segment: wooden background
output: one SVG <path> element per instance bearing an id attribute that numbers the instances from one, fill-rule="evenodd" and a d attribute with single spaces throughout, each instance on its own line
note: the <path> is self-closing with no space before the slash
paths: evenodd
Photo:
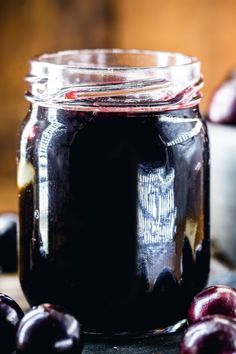
<path id="1" fill-rule="evenodd" d="M 20 123 L 27 111 L 27 104 L 24 100 L 23 93 L 26 88 L 23 78 L 27 71 L 27 64 L 28 58 L 37 53 L 67 49 L 105 47 L 113 47 L 164 50 L 185 52 L 200 58 L 202 62 L 202 68 L 205 78 L 205 98 L 201 107 L 205 110 L 211 93 L 218 84 L 230 70 L 236 66 L 236 0 L 108 0 L 8 0 L 0 2 L 0 135 L 0 211 L 9 210 L 17 210 L 17 193 L 15 185 L 15 154 L 17 143 L 17 136 Z"/>

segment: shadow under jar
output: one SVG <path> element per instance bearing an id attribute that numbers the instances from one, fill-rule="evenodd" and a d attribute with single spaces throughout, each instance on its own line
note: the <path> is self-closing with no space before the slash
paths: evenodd
<path id="1" fill-rule="evenodd" d="M 87 332 L 105 335 L 137 335 L 146 336 L 177 331 L 183 323 L 188 305 L 194 295 L 202 289 L 207 280 L 209 269 L 209 183 L 208 162 L 209 154 L 206 127 L 199 112 L 200 90 L 202 83 L 199 60 L 177 53 L 110 50 L 80 50 L 41 55 L 31 60 L 29 74 L 26 79 L 30 87 L 25 97 L 30 101 L 30 110 L 22 126 L 18 157 L 18 175 L 20 222 L 20 282 L 31 306 L 47 302 L 65 306 L 79 318 Z"/>

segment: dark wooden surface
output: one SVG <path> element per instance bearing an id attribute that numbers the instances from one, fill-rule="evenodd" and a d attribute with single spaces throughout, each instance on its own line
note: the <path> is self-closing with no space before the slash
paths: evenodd
<path id="1" fill-rule="evenodd" d="M 182 333 L 180 333 L 173 335 L 165 335 L 158 338 L 142 340 L 135 340 L 123 342 L 121 340 L 105 341 L 94 339 L 93 340 L 86 338 L 84 346 L 83 354 L 101 354 L 105 353 L 112 354 L 178 354 L 179 343 L 181 339 Z M 225 284 L 236 288 L 236 271 L 231 269 L 231 270 L 220 262 L 212 258 L 211 267 L 211 271 L 208 285 L 221 284 Z M 27 303 L 21 291 L 17 275 L 2 275 L 0 278 L 0 292 L 4 292 L 11 296 L 27 311 L 28 307 Z"/>
<path id="2" fill-rule="evenodd" d="M 100 354 L 104 353 L 115 354 L 172 354 L 178 354 L 178 350 L 181 334 L 176 335 L 170 335 L 162 336 L 158 338 L 149 340 L 138 340 L 131 342 L 123 343 L 115 341 L 110 343 L 98 342 L 86 342 L 84 347 L 83 354 Z"/>

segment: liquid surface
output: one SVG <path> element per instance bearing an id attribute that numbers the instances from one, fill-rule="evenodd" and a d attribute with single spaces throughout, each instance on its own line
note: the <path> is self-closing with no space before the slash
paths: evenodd
<path id="1" fill-rule="evenodd" d="M 188 304 L 196 293 L 201 290 L 207 279 L 209 268 L 208 149 L 205 127 L 196 108 L 173 111 L 165 114 L 151 113 L 78 112 L 34 107 L 23 126 L 19 154 L 18 177 L 20 209 L 20 278 L 23 290 L 30 304 L 35 305 L 47 302 L 65 306 L 77 315 L 86 328 L 104 332 L 125 331 L 140 331 L 168 326 L 184 318 Z"/>

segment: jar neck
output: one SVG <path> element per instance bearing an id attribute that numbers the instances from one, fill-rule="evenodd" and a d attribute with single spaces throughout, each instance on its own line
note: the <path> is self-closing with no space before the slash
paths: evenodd
<path id="1" fill-rule="evenodd" d="M 163 111 L 179 109 L 195 106 L 200 102 L 202 95 L 200 91 L 203 85 L 200 69 L 200 63 L 194 58 L 177 53 L 110 50 L 82 50 L 78 51 L 60 52 L 52 54 L 43 55 L 31 60 L 29 74 L 26 79 L 29 85 L 29 89 L 26 94 L 26 98 L 31 102 L 44 106 L 74 110 L 109 111 Z"/>

